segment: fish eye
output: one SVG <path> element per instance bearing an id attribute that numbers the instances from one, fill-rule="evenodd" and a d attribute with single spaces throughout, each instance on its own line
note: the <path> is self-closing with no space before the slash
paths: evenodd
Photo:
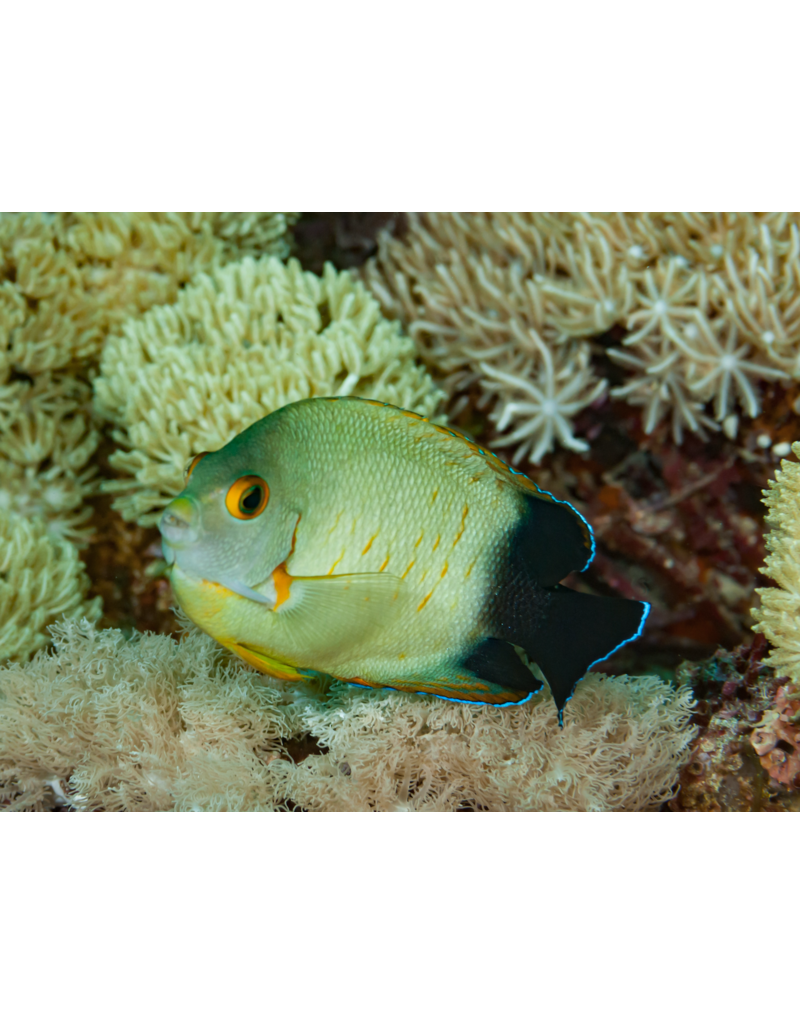
<path id="1" fill-rule="evenodd" d="M 194 456 L 187 465 L 185 472 L 184 484 L 187 484 L 196 466 L 210 452 L 204 451 Z"/>
<path id="2" fill-rule="evenodd" d="M 236 481 L 229 489 L 225 499 L 226 509 L 235 517 L 241 519 L 253 519 L 263 511 L 267 504 L 269 496 L 269 487 L 263 479 L 255 475 L 247 475 Z"/>

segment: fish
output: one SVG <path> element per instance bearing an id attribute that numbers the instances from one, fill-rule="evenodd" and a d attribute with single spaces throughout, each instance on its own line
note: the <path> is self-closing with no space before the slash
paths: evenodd
<path id="1" fill-rule="evenodd" d="M 586 671 L 641 634 L 650 608 L 647 602 L 582 593 L 563 585 L 565 576 L 586 570 L 596 552 L 591 526 L 573 506 L 538 487 L 534 481 L 456 430 L 409 411 L 370 398 L 311 398 L 286 405 L 253 424 L 216 452 L 199 452 L 187 467 L 184 490 L 166 506 L 159 523 L 167 572 L 178 604 L 196 625 L 252 666 L 278 679 L 297 680 L 329 676 L 359 686 L 399 690 L 473 704 L 517 706 L 548 684 L 563 728 L 563 711 Z"/>

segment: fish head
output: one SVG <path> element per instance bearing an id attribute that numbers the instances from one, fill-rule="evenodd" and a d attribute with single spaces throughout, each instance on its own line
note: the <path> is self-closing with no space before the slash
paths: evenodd
<path id="1" fill-rule="evenodd" d="M 219 584 L 243 596 L 269 603 L 269 596 L 259 595 L 259 587 L 269 588 L 272 573 L 291 552 L 298 515 L 285 488 L 280 486 L 279 473 L 248 446 L 237 445 L 238 438 L 221 450 L 195 456 L 187 470 L 184 490 L 166 506 L 159 522 L 165 559 L 169 567 L 178 569 L 181 576 Z"/>

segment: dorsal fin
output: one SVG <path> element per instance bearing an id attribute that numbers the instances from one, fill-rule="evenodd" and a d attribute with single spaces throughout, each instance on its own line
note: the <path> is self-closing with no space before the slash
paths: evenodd
<path id="1" fill-rule="evenodd" d="M 568 502 L 559 499 L 541 488 L 524 473 L 510 466 L 492 452 L 488 451 L 455 429 L 428 423 L 434 430 L 461 442 L 490 468 L 494 474 L 509 483 L 522 494 L 526 509 L 512 544 L 511 558 L 521 558 L 542 586 L 554 586 L 573 571 L 583 572 L 592 561 L 595 549 L 593 532 L 584 517 Z M 406 412 L 411 418 L 422 419 L 417 414 Z"/>
<path id="2" fill-rule="evenodd" d="M 543 587 L 555 586 L 573 571 L 582 572 L 589 566 L 594 554 L 594 539 L 591 529 L 583 518 L 570 504 L 553 499 L 548 501 L 530 492 L 524 492 L 525 510 L 511 538 L 509 545 L 509 560 L 512 565 L 519 565 Z"/>

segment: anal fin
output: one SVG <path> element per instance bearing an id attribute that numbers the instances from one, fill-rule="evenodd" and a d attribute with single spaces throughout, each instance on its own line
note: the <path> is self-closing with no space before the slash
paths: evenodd
<path id="1" fill-rule="evenodd" d="M 249 644 L 230 641 L 224 645 L 248 664 L 262 672 L 279 679 L 291 681 L 297 681 L 304 678 L 304 674 L 294 666 L 289 665 L 262 651 Z"/>
<path id="2" fill-rule="evenodd" d="M 427 677 L 414 679 L 391 679 L 379 685 L 414 694 L 426 694 L 457 702 L 501 706 L 523 703 L 543 686 L 524 663 L 512 645 L 494 638 L 483 638 L 466 657 L 458 662 L 441 666 Z M 367 680 L 359 679 L 348 681 L 370 685 Z"/>
<path id="3" fill-rule="evenodd" d="M 524 694 L 538 691 L 543 685 L 522 660 L 512 644 L 490 636 L 482 640 L 462 662 L 464 668 L 476 676 L 503 688 Z"/>

